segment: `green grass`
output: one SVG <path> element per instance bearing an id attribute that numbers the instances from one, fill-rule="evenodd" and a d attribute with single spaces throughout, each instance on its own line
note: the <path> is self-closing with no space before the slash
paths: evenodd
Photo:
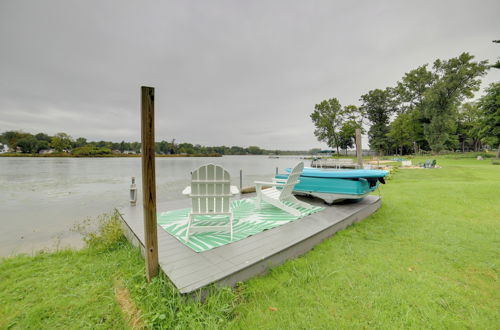
<path id="1" fill-rule="evenodd" d="M 498 283 L 500 204 L 500 166 L 493 166 L 489 160 L 480 161 L 470 158 L 437 157 L 441 169 L 399 169 L 381 190 L 383 201 L 381 209 L 370 217 L 338 233 L 303 256 L 271 270 L 267 275 L 254 278 L 234 289 L 214 289 L 205 303 L 183 300 L 165 277 L 159 277 L 149 284 L 145 282 L 143 261 L 138 251 L 123 241 L 113 228 L 105 228 L 96 235 L 87 235 L 90 247 L 80 251 L 64 251 L 32 257 L 20 256 L 3 260 L 0 264 L 0 328 L 127 328 L 131 324 L 117 301 L 117 279 L 128 289 L 132 300 L 140 311 L 142 324 L 147 327 L 162 328 L 243 328 L 247 329 L 334 328 L 454 328 L 495 329 L 500 325 L 500 287 Z M 413 162 L 424 161 L 426 157 L 414 158 Z"/>
<path id="2" fill-rule="evenodd" d="M 230 288 L 215 290 L 203 305 L 193 300 L 185 301 L 164 276 L 157 277 L 150 284 L 145 281 L 144 262 L 139 251 L 125 241 L 123 235 L 117 235 L 119 224 L 115 215 L 99 218 L 100 227 L 96 230 L 88 230 L 89 224 L 84 224 L 76 229 L 83 233 L 88 247 L 79 251 L 66 250 L 53 253 L 41 253 L 33 257 L 23 255 L 3 260 L 0 264 L 0 329 L 55 329 L 110 328 L 116 329 L 129 328 L 131 324 L 129 314 L 123 312 L 118 302 L 117 291 L 121 289 L 117 283 L 121 283 L 129 291 L 133 303 L 140 311 L 141 325 L 146 327 L 165 328 L 218 328 L 230 318 L 235 300 L 235 296 Z"/>
<path id="3" fill-rule="evenodd" d="M 367 219 L 341 232 L 318 246 L 304 257 L 294 260 L 274 269 L 266 276 L 250 280 L 244 285 L 245 301 L 236 308 L 237 317 L 232 325 L 238 328 L 329 328 L 333 326 L 340 328 L 460 328 L 491 329 L 499 327 L 500 289 L 498 282 L 500 203 L 500 170 L 486 162 L 469 159 L 459 161 L 447 159 L 438 159 L 441 169 L 417 169 L 399 170 L 391 181 L 382 188 L 383 206 L 379 211 Z"/>
<path id="4" fill-rule="evenodd" d="M 113 276 L 129 275 L 139 263 L 139 256 L 128 247 L 124 246 L 116 250 L 102 253 L 65 251 L 52 254 L 41 254 L 34 257 L 23 256 L 9 259 L 3 262 L 0 266 L 1 279 L 0 284 L 0 290 L 2 294 L 0 306 L 0 328 L 4 329 L 12 327 L 21 329 L 28 328 L 36 329 L 96 327 L 107 328 L 123 328 L 126 324 L 114 295 L 113 282 Z"/>

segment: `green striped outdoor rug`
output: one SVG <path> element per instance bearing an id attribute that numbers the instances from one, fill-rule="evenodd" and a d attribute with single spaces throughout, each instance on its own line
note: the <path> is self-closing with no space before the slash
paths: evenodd
<path id="1" fill-rule="evenodd" d="M 262 202 L 261 208 L 257 209 L 255 198 L 250 198 L 231 201 L 231 207 L 234 215 L 233 226 L 233 242 L 259 233 L 265 230 L 273 228 L 291 222 L 308 215 L 325 209 L 321 207 L 315 207 L 311 209 L 299 208 L 301 212 L 301 216 L 294 216 L 266 202 Z M 222 231 L 200 232 L 191 234 L 188 242 L 184 239 L 187 227 L 187 218 L 191 208 L 182 209 L 159 213 L 157 220 L 162 228 L 181 242 L 192 249 L 197 252 L 201 252 L 230 243 L 230 236 L 229 232 Z M 204 225 L 214 226 L 215 225 L 226 224 L 228 220 L 228 216 L 197 216 L 197 226 Z"/>

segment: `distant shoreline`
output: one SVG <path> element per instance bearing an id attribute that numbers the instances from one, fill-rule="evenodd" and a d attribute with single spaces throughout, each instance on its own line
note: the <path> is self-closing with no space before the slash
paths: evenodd
<path id="1" fill-rule="evenodd" d="M 139 154 L 117 154 L 95 155 L 75 155 L 63 153 L 45 154 L 36 154 L 7 153 L 3 154 L 0 154 L 0 157 L 9 157 L 16 158 L 20 157 L 35 158 L 137 158 L 142 156 Z M 161 158 L 169 158 L 192 157 L 222 157 L 222 154 L 215 153 L 213 154 L 175 154 L 167 155 L 157 154 L 154 156 Z"/>

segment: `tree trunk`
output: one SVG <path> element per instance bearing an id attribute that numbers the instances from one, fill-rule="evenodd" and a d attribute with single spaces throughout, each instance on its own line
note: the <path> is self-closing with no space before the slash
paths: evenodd
<path id="1" fill-rule="evenodd" d="M 496 158 L 500 158 L 500 142 L 498 146 Z"/>
<path id="2" fill-rule="evenodd" d="M 337 155 L 341 155 L 339 153 L 339 146 L 337 145 L 336 149 L 337 147 Z"/>

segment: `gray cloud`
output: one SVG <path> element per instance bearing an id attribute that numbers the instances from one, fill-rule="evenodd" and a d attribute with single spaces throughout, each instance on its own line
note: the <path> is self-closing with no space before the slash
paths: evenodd
<path id="1" fill-rule="evenodd" d="M 258 145 L 266 148 L 305 149 L 324 145 L 315 140 L 309 116 L 315 104 L 326 98 L 336 97 L 344 104 L 358 104 L 359 96 L 371 89 L 393 85 L 405 72 L 438 58 L 450 58 L 466 50 L 480 59 L 495 60 L 500 54 L 500 47 L 490 42 L 499 38 L 500 24 L 496 16 L 500 9 L 499 1 L 421 1 L 417 2 L 389 1 L 336 2 L 330 1 L 68 1 L 0 1 L 0 132 L 9 129 L 54 133 L 61 131 L 95 140 L 139 140 L 139 85 L 150 85 L 156 88 L 157 139 L 172 139 L 208 145 Z M 484 82 L 499 81 L 500 72 L 491 71 Z"/>

